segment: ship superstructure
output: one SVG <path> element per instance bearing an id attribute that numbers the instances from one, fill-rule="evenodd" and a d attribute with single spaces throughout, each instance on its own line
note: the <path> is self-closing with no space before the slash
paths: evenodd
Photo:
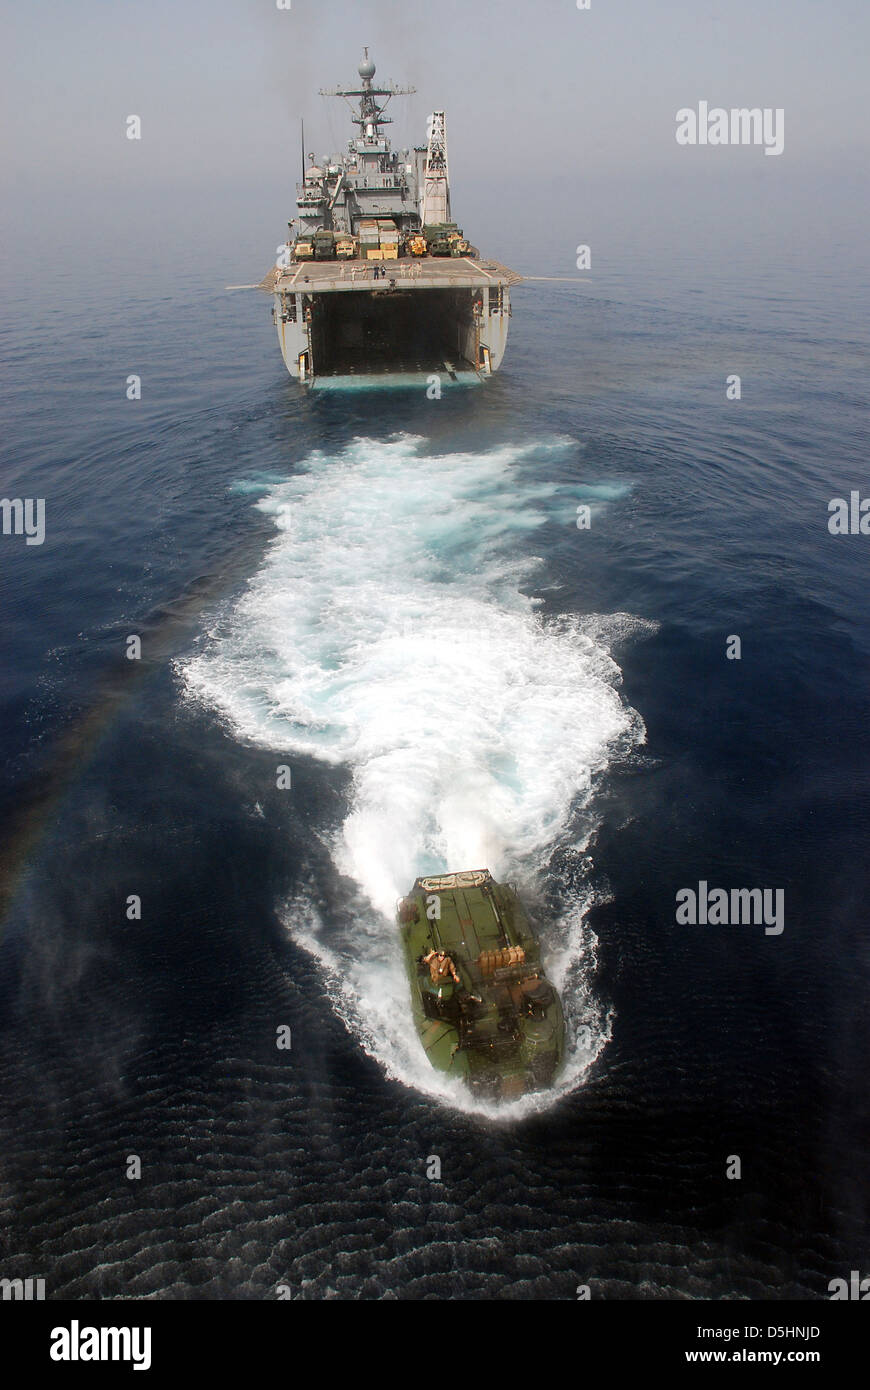
<path id="1" fill-rule="evenodd" d="M 358 87 L 320 93 L 350 101 L 356 133 L 345 150 L 316 161 L 312 154 L 297 190 L 297 218 L 290 224 L 291 236 L 262 287 L 274 295 L 274 315 L 283 357 L 290 374 L 301 382 L 392 374 L 486 377 L 499 368 L 506 345 L 511 312 L 510 287 L 522 277 L 495 262 L 482 260 L 451 217 L 445 112 L 430 116 L 427 145 L 393 151 L 383 128 L 392 122 L 385 113 L 391 99 L 414 90 L 374 86 L 375 66 L 365 49 Z"/>

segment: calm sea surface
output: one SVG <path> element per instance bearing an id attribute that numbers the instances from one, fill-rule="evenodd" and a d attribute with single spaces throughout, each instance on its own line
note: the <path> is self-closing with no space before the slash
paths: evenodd
<path id="1" fill-rule="evenodd" d="M 226 282 L 258 279 L 274 255 L 272 228 L 253 224 L 238 247 L 191 217 L 179 230 L 126 247 L 122 228 L 81 227 L 62 258 L 45 257 L 49 229 L 11 239 L 2 326 L 3 496 L 46 498 L 45 544 L 0 537 L 3 923 L 0 939 L 0 1273 L 45 1278 L 48 1297 L 269 1298 L 282 1282 L 301 1298 L 573 1298 L 579 1283 L 612 1298 L 825 1298 L 829 1280 L 867 1266 L 868 831 L 870 819 L 868 537 L 829 535 L 828 501 L 869 491 L 866 256 L 849 237 L 808 259 L 796 225 L 763 222 L 757 239 L 714 249 L 690 226 L 682 243 L 612 243 L 585 285 L 531 284 L 517 289 L 506 365 L 490 383 L 428 400 L 424 390 L 303 394 L 284 372 L 265 297 L 222 292 Z M 390 909 L 418 872 L 481 865 L 516 880 L 535 913 L 570 1024 L 569 1058 L 558 1089 L 494 1113 L 456 1092 L 426 1065 L 412 1028 Z M 677 924 L 674 895 L 698 884 L 784 890 L 784 927 Z M 495 248 L 532 274 L 577 274 L 555 244 Z M 125 399 L 128 374 L 142 376 L 142 401 Z M 742 400 L 726 400 L 725 378 L 741 375 Z M 128 636 L 142 638 L 142 660 L 124 659 Z"/>

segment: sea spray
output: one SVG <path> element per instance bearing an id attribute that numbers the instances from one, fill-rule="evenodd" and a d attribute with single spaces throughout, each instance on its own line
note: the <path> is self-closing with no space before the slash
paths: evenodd
<path id="1" fill-rule="evenodd" d="M 357 885 L 356 900 L 328 926 L 304 895 L 285 908 L 292 936 L 320 959 L 333 1005 L 366 1048 L 394 1076 L 470 1108 L 482 1108 L 428 1068 L 414 1033 L 393 919 L 395 902 L 418 874 L 478 866 L 519 880 L 530 893 L 557 845 L 583 852 L 594 830 L 593 785 L 614 759 L 628 754 L 645 738 L 641 718 L 619 697 L 620 672 L 608 646 L 649 627 L 625 615 L 545 617 L 529 593 L 541 566 L 524 542 L 545 523 L 570 517 L 576 496 L 588 496 L 600 509 L 620 488 L 595 482 L 570 489 L 533 477 L 536 458 L 577 449 L 572 440 L 429 456 L 419 439 L 404 436 L 386 443 L 359 438 L 334 458 L 318 452 L 285 482 L 264 482 L 258 506 L 273 518 L 277 536 L 241 598 L 222 615 L 199 651 L 179 666 L 186 691 L 220 714 L 241 738 L 280 752 L 346 766 L 352 778 L 347 813 L 339 829 L 324 832 L 337 873 Z M 542 947 L 553 952 L 555 981 L 563 993 L 569 1032 L 568 1059 L 558 1092 L 581 1078 L 610 1035 L 607 1009 L 594 998 L 595 938 L 585 921 L 592 890 L 565 902 L 560 922 L 542 924 Z M 540 1108 L 540 1098 L 529 1097 L 510 1108 Z"/>

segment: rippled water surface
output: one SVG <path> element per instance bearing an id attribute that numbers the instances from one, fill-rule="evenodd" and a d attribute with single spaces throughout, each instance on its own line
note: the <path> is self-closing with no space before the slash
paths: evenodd
<path id="1" fill-rule="evenodd" d="M 588 285 L 517 288 L 509 352 L 499 376 L 476 390 L 301 393 L 284 372 L 263 298 L 220 291 L 239 271 L 187 244 L 156 248 L 131 286 L 118 248 L 73 250 L 62 306 L 55 285 L 23 274 L 35 249 L 12 247 L 3 327 L 4 493 L 46 497 L 47 541 L 39 548 L 2 540 L 3 926 L 0 942 L 0 1225 L 4 1277 L 43 1275 L 51 1295 L 270 1298 L 286 1282 L 298 1297 L 573 1297 L 580 1282 L 611 1298 L 826 1296 L 828 1280 L 866 1262 L 868 674 L 865 538 L 829 536 L 828 501 L 867 486 L 866 269 L 848 250 L 814 268 L 762 240 L 737 257 L 692 248 L 661 265 L 617 253 Z M 418 873 L 483 865 L 516 881 L 534 910 L 570 1027 L 567 1066 L 555 1090 L 497 1111 L 475 1104 L 428 1067 L 411 1025 L 391 906 Z M 786 931 L 676 924 L 675 893 L 699 883 L 784 889 Z M 725 375 L 742 374 L 743 400 L 725 401 Z M 124 380 L 140 372 L 144 399 L 127 402 Z M 129 634 L 142 636 L 142 662 L 124 660 Z M 741 1181 L 725 1180 L 729 1155 L 741 1157 Z M 730 635 L 742 639 L 741 661 L 724 656 Z M 275 1048 L 280 1026 L 292 1028 L 292 1050 Z M 141 897 L 142 920 L 127 920 L 128 897 Z M 127 1180 L 128 1156 L 141 1157 L 142 1179 Z"/>

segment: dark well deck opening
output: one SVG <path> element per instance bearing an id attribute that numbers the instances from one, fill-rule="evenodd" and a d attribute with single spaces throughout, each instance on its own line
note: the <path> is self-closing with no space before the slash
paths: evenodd
<path id="1" fill-rule="evenodd" d="M 474 340 L 473 317 L 474 292 L 467 289 L 325 293 L 312 297 L 311 314 L 312 367 L 314 376 L 366 374 L 403 371 L 438 372 L 448 363 L 457 368 L 476 368 L 467 353 Z"/>

